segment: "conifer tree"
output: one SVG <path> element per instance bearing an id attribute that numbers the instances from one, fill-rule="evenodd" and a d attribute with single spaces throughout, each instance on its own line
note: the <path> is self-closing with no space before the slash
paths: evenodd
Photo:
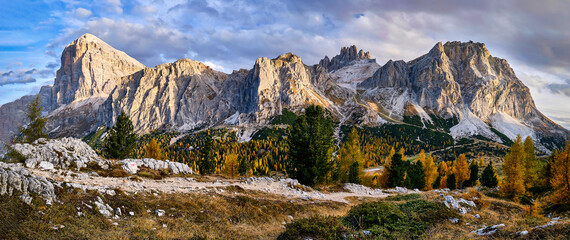
<path id="1" fill-rule="evenodd" d="M 119 159 L 123 159 L 131 156 L 132 152 L 136 146 L 137 135 L 133 131 L 134 127 L 131 121 L 124 111 L 121 111 L 113 128 L 109 130 L 103 142 L 103 151 L 106 157 L 110 158 Z"/>
<path id="2" fill-rule="evenodd" d="M 420 161 L 416 161 L 416 162 L 412 164 L 408 167 L 405 182 L 406 187 L 410 189 L 421 189 L 425 188 L 426 183 L 425 180 L 425 175 L 422 162 Z"/>
<path id="3" fill-rule="evenodd" d="M 210 174 L 215 172 L 216 166 L 215 157 L 213 147 L 213 140 L 208 130 L 204 145 L 200 148 L 200 158 L 198 164 L 199 169 L 201 174 Z"/>
<path id="4" fill-rule="evenodd" d="M 229 177 L 234 178 L 239 175 L 238 174 L 238 170 L 239 166 L 238 160 L 238 156 L 236 153 L 230 152 L 229 151 L 224 154 L 224 174 Z"/>
<path id="5" fill-rule="evenodd" d="M 298 180 L 301 184 L 311 185 L 320 184 L 325 182 L 329 176 L 333 166 L 331 159 L 334 145 L 333 140 L 333 126 L 332 119 L 324 114 L 324 110 L 319 106 L 311 105 L 305 109 L 305 114 L 298 117 L 291 128 L 287 139 L 289 147 L 287 170 L 288 175 Z"/>
<path id="6" fill-rule="evenodd" d="M 402 160 L 402 157 L 400 153 L 396 153 L 392 158 L 390 167 L 387 169 L 388 175 L 387 184 L 389 188 L 400 186 L 405 186 L 404 183 L 407 167 L 407 166 L 406 162 Z"/>
<path id="7" fill-rule="evenodd" d="M 361 181 L 360 176 L 360 170 L 359 163 L 356 161 L 354 161 L 351 165 L 349 171 L 348 178 L 348 182 L 358 184 L 360 184 Z"/>
<path id="8" fill-rule="evenodd" d="M 501 186 L 501 192 L 504 196 L 512 199 L 521 195 L 525 193 L 524 178 L 524 167 L 523 163 L 524 153 L 524 149 L 520 135 L 518 135 L 516 139 L 511 146 L 510 151 L 504 158 L 503 166 L 503 170 L 504 176 Z"/>
<path id="9" fill-rule="evenodd" d="M 163 153 L 162 149 L 156 140 L 156 139 L 153 138 L 148 144 L 146 144 L 144 149 L 145 153 L 144 157 L 147 158 L 159 159 L 163 159 L 164 154 Z"/>
<path id="10" fill-rule="evenodd" d="M 570 204 L 570 141 L 566 143 L 566 144 L 564 149 L 555 155 L 554 160 L 551 167 L 552 175 L 551 184 L 553 188 L 554 192 L 551 197 L 553 202 L 560 204 Z"/>
<path id="11" fill-rule="evenodd" d="M 434 162 L 432 155 L 430 154 L 425 159 L 423 163 L 424 172 L 425 178 L 425 186 L 424 190 L 431 190 L 433 187 L 435 181 L 438 176 L 438 169 L 435 163 Z"/>
<path id="12" fill-rule="evenodd" d="M 456 183 L 458 188 L 462 189 L 463 187 L 463 182 L 469 179 L 470 175 L 469 171 L 469 167 L 465 154 L 461 154 L 455 162 L 454 166 L 453 167 L 453 171 L 455 178 Z"/>
<path id="13" fill-rule="evenodd" d="M 352 128 L 351 132 L 348 134 L 346 142 L 344 143 L 339 151 L 339 158 L 338 156 L 340 178 L 341 182 L 346 182 L 348 176 L 349 170 L 352 166 L 354 162 L 358 163 L 359 168 L 357 172 L 360 179 L 363 173 L 364 163 L 364 158 L 361 152 L 360 140 L 356 128 Z"/>
<path id="14" fill-rule="evenodd" d="M 467 182 L 466 180 L 466 185 L 472 187 L 476 186 L 477 182 L 478 179 L 479 181 L 479 167 L 477 163 L 477 161 L 473 160 L 469 166 L 470 176 L 468 180 Z"/>
<path id="15" fill-rule="evenodd" d="M 446 179 L 446 182 L 447 188 L 452 189 L 450 190 L 456 189 L 456 178 L 454 173 L 453 173 L 449 175 L 448 175 Z"/>
<path id="16" fill-rule="evenodd" d="M 480 181 L 482 186 L 488 187 L 491 188 L 495 187 L 498 185 L 498 181 L 497 176 L 491 162 L 490 161 L 484 170 L 483 170 Z"/>
<path id="17" fill-rule="evenodd" d="M 524 184 L 526 189 L 533 187 L 537 183 L 538 179 L 538 163 L 536 158 L 534 142 L 529 135 L 524 141 L 524 153 L 523 164 Z"/>
<path id="18" fill-rule="evenodd" d="M 440 178 L 439 187 L 442 188 L 447 188 L 447 179 L 450 171 L 446 161 L 442 161 L 440 164 L 439 169 L 439 174 Z"/>
<path id="19" fill-rule="evenodd" d="M 20 135 L 15 137 L 14 142 L 31 143 L 40 138 L 47 138 L 47 134 L 44 132 L 47 119 L 41 116 L 42 107 L 41 102 L 39 95 L 36 95 L 35 99 L 27 105 L 26 117 L 28 124 L 24 126 L 20 126 L 19 129 Z"/>

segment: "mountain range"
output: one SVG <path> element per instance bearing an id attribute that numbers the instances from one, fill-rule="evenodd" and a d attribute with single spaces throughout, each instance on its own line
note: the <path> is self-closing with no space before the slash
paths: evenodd
<path id="1" fill-rule="evenodd" d="M 426 54 L 408 62 L 391 60 L 381 66 L 366 52 L 354 46 L 342 48 L 339 54 L 331 58 L 325 56 L 317 65 L 305 65 L 299 57 L 289 52 L 272 59 L 264 57 L 257 59 L 251 69 L 240 69 L 228 74 L 214 70 L 201 62 L 184 59 L 150 68 L 92 35 L 85 34 L 65 47 L 61 57 L 61 64 L 53 85 L 42 87 L 39 93 L 48 123 L 48 131 L 51 137 L 84 136 L 103 125 L 112 126 L 121 110 L 130 116 L 137 133 L 142 134 L 161 129 L 183 132 L 215 127 L 228 127 L 236 129 L 241 139 L 246 140 L 257 130 L 270 123 L 271 119 L 286 109 L 299 114 L 309 104 L 319 105 L 328 110 L 335 120 L 342 124 L 351 124 L 371 126 L 386 124 L 405 124 L 445 132 L 457 139 L 479 136 L 501 143 L 505 136 L 512 140 L 519 134 L 523 137 L 530 136 L 541 150 L 548 151 L 569 140 L 570 132 L 546 117 L 537 109 L 528 89 L 518 78 L 506 60 L 491 56 L 483 43 L 465 42 L 438 43 Z M 34 99 L 32 95 L 0 106 L 0 141 L 8 141 L 25 118 L 26 105 Z"/>

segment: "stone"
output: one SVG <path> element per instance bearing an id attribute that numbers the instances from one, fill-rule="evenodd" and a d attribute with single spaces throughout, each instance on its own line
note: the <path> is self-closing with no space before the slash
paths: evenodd
<path id="1" fill-rule="evenodd" d="M 156 215 L 159 217 L 160 217 L 165 215 L 165 211 L 160 209 L 156 209 L 158 210 L 155 210 Z"/>
<path id="2" fill-rule="evenodd" d="M 192 169 L 185 164 L 177 162 L 171 162 L 167 160 L 165 161 L 147 158 L 143 159 L 124 159 L 117 162 L 122 165 L 122 166 L 125 171 L 130 174 L 136 174 L 139 167 L 146 167 L 155 170 L 169 169 L 172 174 L 193 174 Z"/>
<path id="3" fill-rule="evenodd" d="M 53 170 L 54 168 L 78 170 L 81 168 L 86 167 L 88 163 L 93 163 L 104 169 L 108 169 L 109 162 L 99 157 L 95 151 L 86 143 L 77 138 L 63 138 L 61 139 L 55 139 L 36 141 L 31 144 L 14 144 L 12 148 L 26 158 L 26 167 L 33 168 L 39 168 L 45 170 Z"/>
<path id="4" fill-rule="evenodd" d="M 19 195 L 20 199 L 26 203 L 31 205 L 33 198 L 28 194 L 31 193 L 38 194 L 49 206 L 56 198 L 55 191 L 55 187 L 53 183 L 49 181 L 44 177 L 37 177 L 30 174 L 30 172 L 17 165 L 18 164 L 0 162 L 0 195 Z"/>
<path id="5" fill-rule="evenodd" d="M 495 225 L 488 227 L 484 227 L 474 231 L 471 232 L 474 233 L 480 236 L 491 235 L 495 233 L 501 228 L 505 227 L 505 224 L 497 224 L 499 225 Z"/>
<path id="6" fill-rule="evenodd" d="M 41 161 L 38 166 L 39 169 L 44 170 L 53 170 L 54 168 L 54 167 L 53 163 L 45 161 Z"/>
<path id="7" fill-rule="evenodd" d="M 458 223 L 459 221 L 459 219 L 457 218 L 452 218 L 448 220 L 451 221 L 453 223 Z"/>

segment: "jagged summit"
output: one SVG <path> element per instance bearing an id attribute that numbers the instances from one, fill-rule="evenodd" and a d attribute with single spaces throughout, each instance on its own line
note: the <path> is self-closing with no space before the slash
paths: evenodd
<path id="1" fill-rule="evenodd" d="M 49 118 L 47 127 L 52 137 L 83 136 L 101 125 L 112 125 L 117 115 L 123 110 L 131 117 L 137 133 L 145 133 L 166 127 L 173 131 L 196 130 L 223 125 L 230 125 L 251 130 L 243 130 L 244 139 L 266 124 L 284 109 L 299 112 L 310 103 L 325 107 L 342 124 L 378 125 L 386 122 L 401 123 L 406 118 L 419 117 L 422 124 L 443 120 L 455 124 L 439 131 L 446 131 L 455 138 L 479 135 L 500 142 L 497 132 L 512 139 L 518 134 L 530 136 L 538 142 L 547 139 L 546 147 L 552 149 L 554 141 L 566 141 L 570 132 L 551 121 L 538 111 L 526 86 L 518 79 L 506 60 L 493 57 L 482 43 L 464 42 L 438 42 L 427 54 L 408 62 L 391 60 L 381 66 L 366 52 L 354 46 L 343 47 L 335 57 L 322 59 L 319 64 L 311 66 L 303 64 L 299 56 L 287 53 L 272 59 L 265 57 L 257 58 L 252 69 L 235 71 L 230 74 L 216 71 L 198 61 L 183 59 L 149 68 L 90 34 L 85 34 L 67 46 L 62 53 L 61 64 L 53 87 L 43 87 L 40 94 Z M 8 118 L 0 118 L 0 137 L 7 139 L 24 117 L 21 113 L 31 98 L 25 97 L 20 100 L 3 105 L 0 109 L 1 116 L 15 116 Z"/>
<path id="2" fill-rule="evenodd" d="M 375 62 L 375 59 L 371 59 L 370 52 L 365 52 L 361 49 L 360 51 L 355 45 L 348 47 L 342 47 L 339 55 L 337 55 L 330 59 L 326 55 L 318 64 L 326 69 L 330 72 L 337 70 L 341 68 L 357 61 L 363 60 L 367 60 Z"/>
<path id="3" fill-rule="evenodd" d="M 298 56 L 290 52 L 281 55 L 276 58 L 272 59 L 273 60 L 279 60 L 289 62 L 302 62 L 301 57 Z"/>

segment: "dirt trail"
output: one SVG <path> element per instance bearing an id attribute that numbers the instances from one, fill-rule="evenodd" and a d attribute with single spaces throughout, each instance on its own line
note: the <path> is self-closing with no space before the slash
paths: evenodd
<path id="1" fill-rule="evenodd" d="M 288 198 L 300 198 L 304 200 L 312 200 L 331 201 L 348 203 L 346 197 L 362 197 L 383 198 L 392 195 L 379 190 L 372 189 L 359 185 L 356 189 L 351 187 L 351 191 L 324 193 L 314 190 L 302 185 L 297 185 L 296 180 L 288 179 L 278 180 L 266 177 L 254 178 L 249 178 L 245 180 L 231 182 L 218 180 L 217 181 L 201 182 L 196 181 L 192 178 L 172 177 L 165 178 L 161 180 L 156 180 L 144 178 L 142 181 L 134 181 L 127 178 L 92 176 L 82 172 L 62 171 L 44 171 L 37 169 L 29 169 L 35 176 L 43 176 L 54 181 L 61 182 L 79 184 L 92 188 L 103 189 L 119 189 L 126 192 L 151 192 L 178 193 L 201 192 L 212 192 L 223 193 L 227 191 L 226 187 L 237 186 L 245 190 L 266 192 L 267 193 L 284 196 Z"/>

